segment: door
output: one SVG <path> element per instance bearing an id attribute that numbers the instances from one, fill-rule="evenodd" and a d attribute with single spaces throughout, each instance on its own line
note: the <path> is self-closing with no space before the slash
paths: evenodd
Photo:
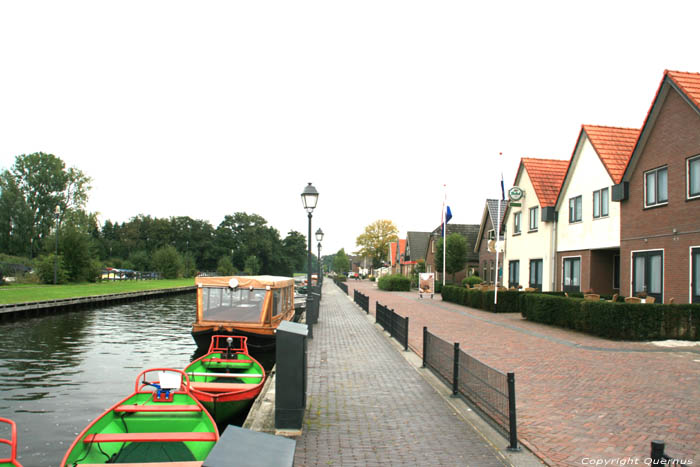
<path id="1" fill-rule="evenodd" d="M 691 249 L 692 274 L 691 279 L 691 303 L 700 303 L 700 247 Z"/>
<path id="2" fill-rule="evenodd" d="M 509 287 L 513 287 L 517 288 L 519 284 L 519 260 L 509 261 Z"/>
<path id="3" fill-rule="evenodd" d="M 633 280 L 633 296 L 645 291 L 648 296 L 653 296 L 657 303 L 663 303 L 663 251 L 653 251 L 637 252 L 633 253 L 633 270 L 632 274 Z"/>
<path id="4" fill-rule="evenodd" d="M 580 292 L 580 273 L 581 259 L 578 257 L 574 258 L 564 258 L 563 263 L 563 292 Z"/>
<path id="5" fill-rule="evenodd" d="M 530 264 L 529 273 L 530 277 L 529 280 L 529 287 L 539 289 L 541 292 L 542 288 L 542 270 L 543 262 L 542 258 L 537 260 L 530 260 Z"/>

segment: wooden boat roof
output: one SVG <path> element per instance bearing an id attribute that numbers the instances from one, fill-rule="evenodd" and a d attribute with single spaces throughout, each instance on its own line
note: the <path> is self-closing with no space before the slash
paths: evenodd
<path id="1" fill-rule="evenodd" d="M 233 278 L 237 279 L 240 288 L 247 288 L 251 287 L 261 289 L 269 287 L 273 289 L 277 288 L 281 288 L 294 285 L 294 279 L 287 277 L 263 275 L 261 276 L 227 276 L 205 277 L 199 277 L 195 278 L 195 284 L 203 286 L 225 287 L 229 287 L 229 281 Z"/>

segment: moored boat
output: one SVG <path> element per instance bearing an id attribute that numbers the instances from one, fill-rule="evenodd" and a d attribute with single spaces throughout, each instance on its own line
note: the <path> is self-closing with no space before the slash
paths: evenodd
<path id="1" fill-rule="evenodd" d="M 200 349 L 207 349 L 213 335 L 243 336 L 248 338 L 247 344 L 251 352 L 267 352 L 275 349 L 275 330 L 283 320 L 291 320 L 294 316 L 294 282 L 292 278 L 272 276 L 227 276 L 223 277 L 199 277 L 195 279 L 197 290 L 197 315 L 192 327 L 192 336 Z"/>
<path id="2" fill-rule="evenodd" d="M 5 444 L 9 446 L 11 456 L 0 458 L 0 467 L 22 467 L 20 463 L 18 462 L 16 457 L 17 451 L 17 434 L 15 422 L 9 419 L 4 418 L 0 418 L 0 422 L 9 426 L 10 434 L 10 439 L 0 439 L 0 444 Z"/>
<path id="3" fill-rule="evenodd" d="M 183 371 L 164 368 L 143 370 L 137 377 L 134 393 L 113 406 L 86 427 L 73 442 L 60 465 L 66 467 L 97 465 L 114 463 L 140 465 L 191 467 L 201 466 L 219 438 L 218 430 L 213 419 L 192 394 L 189 380 Z"/>
<path id="4" fill-rule="evenodd" d="M 185 372 L 190 380 L 193 395 L 203 404 L 219 425 L 227 424 L 231 419 L 249 407 L 260 392 L 265 380 L 265 372 L 261 364 L 249 355 L 246 342 L 248 338 L 241 336 L 216 335 L 212 337 L 208 353 L 186 366 Z"/>

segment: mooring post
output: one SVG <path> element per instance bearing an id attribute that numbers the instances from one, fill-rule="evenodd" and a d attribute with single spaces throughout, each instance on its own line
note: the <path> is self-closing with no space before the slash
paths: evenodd
<path id="1" fill-rule="evenodd" d="M 515 380 L 513 371 L 507 374 L 508 391 L 509 413 L 509 438 L 510 444 L 507 448 L 508 451 L 520 451 L 521 448 L 518 446 L 517 435 L 516 405 L 515 392 Z"/>

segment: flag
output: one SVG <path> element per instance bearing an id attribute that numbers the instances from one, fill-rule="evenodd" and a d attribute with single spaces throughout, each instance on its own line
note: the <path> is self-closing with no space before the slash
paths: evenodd
<path id="1" fill-rule="evenodd" d="M 505 195 L 504 183 L 503 172 L 501 169 L 501 184 L 502 196 L 502 200 L 506 200 Z M 499 155 L 502 162 L 503 157 L 502 156 L 502 151 Z M 502 163 L 501 164 L 502 166 Z"/>
<path id="2" fill-rule="evenodd" d="M 445 235 L 445 227 L 447 223 L 451 220 L 452 216 L 450 206 L 446 206 L 446 209 L 443 209 L 443 220 L 444 220 L 441 225 L 442 225 L 442 232 L 441 236 L 444 237 Z"/>

